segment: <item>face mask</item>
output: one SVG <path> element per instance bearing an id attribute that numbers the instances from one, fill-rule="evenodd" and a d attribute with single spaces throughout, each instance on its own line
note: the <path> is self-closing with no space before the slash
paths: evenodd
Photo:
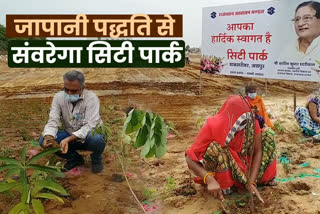
<path id="1" fill-rule="evenodd" d="M 65 94 L 65 99 L 70 102 L 75 102 L 79 100 L 80 99 L 80 95 L 78 94 L 70 95 L 66 93 Z"/>
<path id="2" fill-rule="evenodd" d="M 257 93 L 248 93 L 248 97 L 251 99 L 254 99 L 257 95 Z"/>

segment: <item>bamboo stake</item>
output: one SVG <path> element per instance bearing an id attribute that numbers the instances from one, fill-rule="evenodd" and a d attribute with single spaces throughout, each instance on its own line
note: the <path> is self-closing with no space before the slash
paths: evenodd
<path id="1" fill-rule="evenodd" d="M 202 72 L 200 69 L 200 80 L 199 91 L 199 95 L 201 95 L 202 83 Z"/>
<path id="2" fill-rule="evenodd" d="M 147 213 L 140 202 L 136 195 L 133 191 L 131 186 L 125 173 L 125 170 L 121 159 L 117 151 L 115 151 L 117 157 L 120 163 L 122 170 L 124 176 L 128 186 L 134 198 L 140 207 L 143 211 L 144 214 L 148 214 Z"/>
<path id="3" fill-rule="evenodd" d="M 124 166 L 119 154 L 118 153 L 114 148 L 115 147 L 111 147 L 114 149 L 112 149 L 115 153 L 118 159 L 121 166 L 122 171 L 123 175 L 124 176 L 130 191 L 131 191 L 132 194 L 137 203 L 143 211 L 144 214 L 148 214 L 147 213 L 139 200 L 133 190 L 130 184 L 126 175 Z M 121 140 L 120 138 L 120 142 L 122 149 L 123 147 L 122 138 Z M 105 143 L 107 142 L 104 139 Z"/>
<path id="4" fill-rule="evenodd" d="M 297 95 L 296 91 L 294 91 L 293 96 L 293 113 L 296 112 L 297 104 Z"/>

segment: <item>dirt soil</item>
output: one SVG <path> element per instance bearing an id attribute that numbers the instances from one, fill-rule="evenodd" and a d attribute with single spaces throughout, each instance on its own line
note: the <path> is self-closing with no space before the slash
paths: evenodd
<path id="1" fill-rule="evenodd" d="M 291 162 L 290 166 L 285 166 L 277 161 L 279 185 L 272 187 L 260 187 L 259 190 L 266 203 L 261 205 L 255 198 L 255 213 L 320 213 L 320 169 L 320 145 L 312 144 L 310 140 L 302 136 L 293 116 L 294 106 L 293 107 L 294 92 L 296 92 L 298 106 L 304 106 L 308 94 L 319 86 L 315 83 L 257 79 L 216 75 L 203 75 L 200 94 L 199 56 L 191 55 L 192 64 L 181 68 L 160 68 L 156 69 L 142 68 L 128 68 L 124 69 L 108 68 L 101 69 L 83 68 L 86 79 L 86 88 L 96 92 L 101 102 L 101 116 L 104 121 L 122 121 L 125 115 L 124 110 L 129 106 L 150 110 L 159 114 L 168 121 L 173 122 L 178 133 L 171 133 L 167 143 L 167 152 L 162 159 L 141 159 L 138 151 L 127 145 L 124 161 L 130 184 L 140 201 L 146 203 L 145 207 L 153 207 L 153 213 L 182 214 L 203 214 L 222 213 L 221 203 L 208 195 L 203 187 L 193 184 L 188 188 L 190 175 L 185 161 L 184 152 L 193 142 L 204 119 L 216 113 L 226 98 L 231 94 L 237 94 L 242 90 L 245 83 L 252 81 L 258 84 L 266 106 L 272 114 L 272 121 L 277 123 L 277 146 L 278 156 L 286 154 Z M 62 74 L 69 70 L 65 68 L 10 68 L 4 63 L 0 63 L 0 154 L 19 158 L 19 153 L 24 145 L 28 145 L 30 140 L 38 140 L 47 121 L 51 100 L 55 92 L 62 89 Z M 50 201 L 45 201 L 46 213 L 52 214 L 65 213 L 63 214 L 142 213 L 129 190 L 127 183 L 114 179 L 115 174 L 121 174 L 119 163 L 111 147 L 117 147 L 120 125 L 112 127 L 114 136 L 110 136 L 107 148 L 104 154 L 104 172 L 99 174 L 91 174 L 89 153 L 83 153 L 86 161 L 84 172 L 79 176 L 68 176 L 58 181 L 69 191 L 70 197 L 65 197 L 63 205 Z M 239 190 L 226 198 L 225 207 L 229 213 L 249 213 L 249 196 L 245 190 Z M 6 213 L 19 201 L 7 195 L 0 195 L 0 213 Z M 1 179 L 5 174 L 0 174 Z M 292 180 L 285 179 L 292 177 Z"/>

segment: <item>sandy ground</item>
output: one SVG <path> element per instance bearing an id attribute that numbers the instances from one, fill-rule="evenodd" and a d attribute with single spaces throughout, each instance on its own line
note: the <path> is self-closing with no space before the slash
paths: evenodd
<path id="1" fill-rule="evenodd" d="M 123 109 L 131 105 L 143 109 L 148 109 L 159 114 L 169 121 L 173 122 L 178 132 L 173 138 L 168 139 L 166 155 L 160 159 L 149 159 L 143 160 L 139 158 L 139 151 L 129 148 L 125 162 L 127 171 L 134 174 L 129 180 L 140 201 L 147 200 L 156 207 L 155 213 L 182 214 L 198 214 L 217 213 L 221 208 L 220 202 L 209 196 L 201 186 L 191 184 L 197 192 L 193 195 L 186 196 L 182 190 L 189 182 L 189 174 L 183 153 L 192 143 L 199 130 L 199 123 L 210 115 L 214 115 L 228 96 L 240 92 L 245 83 L 252 81 L 258 84 L 266 106 L 272 113 L 273 117 L 272 121 L 279 123 L 283 130 L 277 133 L 277 145 L 278 155 L 289 154 L 291 162 L 291 170 L 287 171 L 280 162 L 277 164 L 279 183 L 276 187 L 264 187 L 258 188 L 266 202 L 263 206 L 255 199 L 255 213 L 320 213 L 320 180 L 316 171 L 320 166 L 320 145 L 313 144 L 301 135 L 293 116 L 293 96 L 296 91 L 298 106 L 303 106 L 307 95 L 319 85 L 314 83 L 273 80 L 268 80 L 266 92 L 265 79 L 251 79 L 236 77 L 202 75 L 201 93 L 199 93 L 199 56 L 191 56 L 192 64 L 183 68 L 171 69 L 130 69 L 117 69 L 111 68 L 99 69 L 83 68 L 86 78 L 86 87 L 96 92 L 100 96 L 103 121 L 110 121 L 124 116 Z M 18 151 L 31 140 L 39 137 L 48 117 L 47 115 L 53 94 L 62 88 L 62 74 L 70 69 L 42 68 L 13 69 L 2 63 L 0 67 L 0 117 L 2 121 L 0 125 L 0 152 L 12 147 L 13 156 L 18 157 Z M 110 147 L 117 144 L 117 137 L 112 137 L 104 155 L 104 172 L 98 175 L 90 173 L 90 159 L 86 158 L 85 170 L 80 176 L 68 177 L 60 181 L 72 196 L 65 198 L 65 204 L 61 205 L 51 202 L 46 202 L 46 212 L 51 214 L 60 213 L 142 213 L 132 196 L 126 182 L 118 183 L 112 181 L 112 174 L 121 172 Z M 232 213 L 248 213 L 248 195 L 244 190 L 227 197 L 227 209 Z M 0 213 L 6 213 L 17 201 L 5 195 L 0 195 Z M 169 189 L 168 176 L 176 183 Z M 153 192 L 150 196 L 142 193 L 146 191 Z M 289 177 L 295 177 L 291 181 L 285 180 Z M 300 165 L 304 163 L 310 163 L 305 167 Z M 305 173 L 310 176 L 304 176 L 300 173 Z"/>

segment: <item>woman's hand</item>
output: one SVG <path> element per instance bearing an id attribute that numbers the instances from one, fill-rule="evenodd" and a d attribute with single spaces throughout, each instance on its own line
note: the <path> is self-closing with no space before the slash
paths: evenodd
<path id="1" fill-rule="evenodd" d="M 186 159 L 189 169 L 193 171 L 193 173 L 202 178 L 206 176 L 205 182 L 207 185 L 207 189 L 209 194 L 222 201 L 224 200 L 224 198 L 219 184 L 215 179 L 213 176 L 212 172 L 208 174 L 207 170 L 203 168 L 203 166 L 199 163 L 192 160 L 187 156 L 186 155 Z"/>
<path id="2" fill-rule="evenodd" d="M 252 194 L 257 196 L 258 199 L 263 203 L 264 203 L 264 201 L 259 192 L 255 184 L 251 183 L 250 183 L 246 185 L 247 190 Z"/>
<path id="3" fill-rule="evenodd" d="M 213 196 L 215 196 L 213 197 L 222 201 L 224 201 L 224 199 L 219 183 L 210 175 L 209 175 L 206 180 L 207 181 L 207 185 L 208 193 Z"/>

